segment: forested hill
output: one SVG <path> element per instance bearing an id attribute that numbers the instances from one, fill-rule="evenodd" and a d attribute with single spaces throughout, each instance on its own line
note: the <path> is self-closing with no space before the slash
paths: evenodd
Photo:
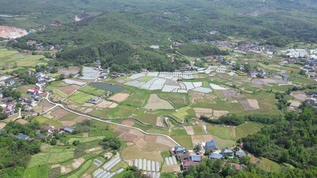
<path id="1" fill-rule="evenodd" d="M 267 43 L 277 46 L 283 46 L 293 40 L 308 42 L 316 42 L 317 38 L 317 14 L 316 3 L 311 0 L 302 0 L 298 1 L 286 0 L 268 0 L 264 2 L 261 0 L 225 0 L 221 1 L 201 0 L 194 1 L 188 0 L 162 1 L 158 0 L 141 1 L 133 0 L 106 1 L 96 0 L 75 0 L 64 2 L 58 0 L 53 3 L 50 1 L 41 1 L 41 8 L 35 9 L 39 5 L 33 0 L 21 1 L 21 4 L 0 0 L 0 4 L 6 4 L 0 7 L 0 12 L 5 13 L 20 12 L 28 19 L 30 24 L 47 21 L 46 24 L 52 23 L 57 20 L 62 23 L 61 27 L 46 29 L 45 31 L 26 37 L 36 39 L 49 43 L 64 43 L 71 42 L 71 44 L 86 45 L 93 42 L 98 43 L 107 40 L 122 40 L 136 44 L 153 44 L 168 45 L 170 42 L 166 39 L 170 38 L 174 41 L 187 42 L 193 39 L 203 39 L 207 40 L 226 39 L 227 36 L 243 36 L 259 40 L 267 41 Z M 80 22 L 74 22 L 74 16 L 79 13 L 94 14 L 98 14 L 97 16 Z M 215 29 L 220 33 L 216 35 L 205 35 L 206 31 L 210 31 Z M 7 24 L 14 24 L 18 25 L 23 24 L 6 18 Z M 39 14 L 29 15 L 35 12 Z"/>

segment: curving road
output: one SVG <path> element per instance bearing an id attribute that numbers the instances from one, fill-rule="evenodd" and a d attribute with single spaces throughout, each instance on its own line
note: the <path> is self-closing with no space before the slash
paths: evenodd
<path id="1" fill-rule="evenodd" d="M 49 102 L 49 103 L 54 105 L 54 107 L 53 107 L 48 110 L 43 113 L 45 113 L 55 108 L 56 107 L 60 107 L 68 111 L 69 112 L 82 116 L 84 116 L 98 121 L 107 123 L 112 124 L 119 126 L 125 127 L 138 130 L 147 135 L 150 135 L 163 136 L 173 141 L 176 145 L 180 146 L 180 144 L 170 137 L 170 136 L 162 134 L 154 133 L 150 133 L 146 132 L 139 128 L 125 125 L 116 123 L 109 121 L 103 120 L 96 117 L 91 116 L 77 112 L 76 112 L 65 107 L 61 104 L 57 103 L 55 103 L 49 100 L 49 96 L 50 94 L 48 91 L 45 99 Z"/>

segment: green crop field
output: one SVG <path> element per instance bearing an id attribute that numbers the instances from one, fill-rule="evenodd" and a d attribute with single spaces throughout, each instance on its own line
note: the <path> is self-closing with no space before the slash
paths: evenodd
<path id="1" fill-rule="evenodd" d="M 49 125 L 52 125 L 58 127 L 63 127 L 63 124 L 58 121 L 45 118 L 41 116 L 38 116 L 34 118 L 33 121 L 39 121 L 37 122 L 45 124 Z"/>
<path id="2" fill-rule="evenodd" d="M 30 161 L 28 165 L 28 167 L 31 167 L 29 168 L 41 165 L 43 165 L 47 164 L 48 159 L 50 155 L 50 153 L 39 153 L 41 154 L 34 155 L 32 156 Z"/>
<path id="3" fill-rule="evenodd" d="M 155 77 L 153 77 L 147 76 L 142 78 L 138 81 L 143 82 L 147 82 L 151 80 L 153 78 Z"/>
<path id="4" fill-rule="evenodd" d="M 99 97 L 105 94 L 106 92 L 105 90 L 89 85 L 85 86 L 84 88 L 82 88 L 78 90 L 88 94 L 96 96 L 100 96 Z"/>
<path id="5" fill-rule="evenodd" d="M 46 89 L 52 91 L 54 95 L 58 95 L 62 97 L 63 98 L 67 97 L 68 95 L 63 92 L 62 91 L 57 88 L 59 87 L 47 86 Z"/>
<path id="6" fill-rule="evenodd" d="M 162 99 L 166 100 L 172 104 L 175 108 L 179 108 L 184 107 L 188 105 L 189 105 L 188 96 L 188 94 L 171 93 L 159 93 L 158 96 Z"/>
<path id="7" fill-rule="evenodd" d="M 237 139 L 247 136 L 249 134 L 255 133 L 259 131 L 260 131 L 263 126 L 262 124 L 255 123 L 249 122 L 247 123 L 242 124 L 236 128 L 237 130 Z"/>
<path id="8" fill-rule="evenodd" d="M 45 166 L 40 166 L 38 170 L 38 174 L 40 178 L 48 178 L 48 165 L 43 165 Z"/>
<path id="9" fill-rule="evenodd" d="M 50 84 L 50 85 L 54 87 L 62 87 L 70 85 L 65 83 L 66 82 L 60 81 L 55 81 Z"/>
<path id="10" fill-rule="evenodd" d="M 75 178 L 79 177 L 83 174 L 84 174 L 87 169 L 92 165 L 93 161 L 92 160 L 88 160 L 90 161 L 85 162 L 81 168 L 69 177 L 74 177 Z"/>
<path id="11" fill-rule="evenodd" d="M 140 107 L 144 106 L 146 101 L 149 97 L 150 95 L 145 93 L 137 92 L 133 93 L 124 103 L 124 104 Z"/>
<path id="12" fill-rule="evenodd" d="M 20 54 L 18 51 L 14 50 L 0 49 L 0 66 L 6 66 L 10 67 L 17 66 L 32 66 L 32 67 L 39 63 L 43 63 L 45 64 L 47 63 L 47 59 L 42 55 L 36 55 L 24 54 Z M 40 60 L 40 58 L 42 58 L 45 60 Z"/>
<path id="13" fill-rule="evenodd" d="M 234 127 L 225 127 L 219 126 L 207 125 L 207 132 L 211 134 L 221 138 L 224 139 L 228 139 L 232 140 L 236 139 L 236 131 Z"/>
<path id="14" fill-rule="evenodd" d="M 199 135 L 206 134 L 206 133 L 202 127 L 200 126 L 192 126 L 194 131 L 195 135 Z"/>
<path id="15" fill-rule="evenodd" d="M 173 129 L 172 131 L 173 135 L 188 135 L 185 129 Z"/>
<path id="16" fill-rule="evenodd" d="M 85 137 L 87 138 L 81 137 L 73 137 L 68 140 L 68 143 L 71 144 L 74 142 L 72 141 L 78 140 L 82 143 L 96 140 L 100 140 L 104 138 L 106 136 L 97 136 L 93 137 Z"/>
<path id="17" fill-rule="evenodd" d="M 92 95 L 91 95 L 78 91 L 75 92 L 75 93 L 71 95 L 68 99 L 76 103 L 80 104 L 84 104 L 86 100 L 88 100 L 94 96 Z"/>
<path id="18" fill-rule="evenodd" d="M 144 111 L 143 110 L 137 110 L 141 112 L 138 112 L 134 113 L 138 115 L 139 116 L 133 116 L 136 118 L 145 123 L 151 124 L 152 125 L 156 125 L 157 117 L 157 116 L 150 114 L 144 113 Z"/>
<path id="19" fill-rule="evenodd" d="M 119 105 L 119 106 L 112 110 L 109 114 L 111 116 L 113 117 L 111 118 L 120 117 L 128 117 L 130 116 L 135 112 L 136 108 L 132 107 Z"/>
<path id="20" fill-rule="evenodd" d="M 99 117 L 104 118 L 106 118 L 108 114 L 109 114 L 112 109 L 108 108 L 105 108 L 101 110 L 95 110 L 90 112 L 89 114 Z"/>
<path id="21" fill-rule="evenodd" d="M 48 158 L 48 163 L 56 163 L 66 161 L 70 159 L 74 158 L 74 152 L 72 151 L 64 151 L 66 152 L 56 153 L 51 153 L 49 159 Z"/>
<path id="22" fill-rule="evenodd" d="M 78 117 L 79 117 L 79 115 L 72 113 L 70 113 L 58 119 L 61 121 L 72 121 Z"/>
<path id="23" fill-rule="evenodd" d="M 24 171 L 23 178 L 34 178 L 38 177 L 38 167 L 31 167 L 33 168 L 29 168 Z"/>
<path id="24" fill-rule="evenodd" d="M 181 108 L 179 109 L 175 112 L 173 112 L 173 116 L 177 117 L 175 118 L 181 121 L 183 121 L 184 117 L 188 115 L 190 115 L 191 110 L 193 110 L 192 108 L 188 106 L 188 107 Z M 191 114 L 193 114 L 192 112 Z"/>
<path id="25" fill-rule="evenodd" d="M 235 145 L 237 143 L 233 140 L 223 139 L 216 136 L 213 136 L 213 138 L 215 141 L 218 147 L 218 149 L 230 148 L 231 147 Z"/>
<path id="26" fill-rule="evenodd" d="M 262 158 L 261 160 L 261 164 L 260 162 L 259 167 L 267 171 L 273 172 L 271 171 L 277 171 L 281 169 L 281 166 L 277 163 L 265 158 Z"/>
<path id="27" fill-rule="evenodd" d="M 188 149 L 193 149 L 193 146 L 191 136 L 187 135 L 175 135 L 171 136 L 171 137 L 182 146 Z"/>

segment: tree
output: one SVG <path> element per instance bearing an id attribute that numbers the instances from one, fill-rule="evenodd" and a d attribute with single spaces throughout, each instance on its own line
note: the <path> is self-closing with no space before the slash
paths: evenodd
<path id="1" fill-rule="evenodd" d="M 79 145 L 80 141 L 79 143 L 79 140 L 74 140 L 72 144 L 75 146 Z"/>
<path id="2" fill-rule="evenodd" d="M 52 145 L 56 145 L 57 143 L 57 139 L 53 138 L 55 139 L 52 139 L 51 144 Z"/>
<path id="3" fill-rule="evenodd" d="M 248 74 L 251 70 L 251 68 L 250 64 L 246 64 L 244 67 L 245 70 Z"/>

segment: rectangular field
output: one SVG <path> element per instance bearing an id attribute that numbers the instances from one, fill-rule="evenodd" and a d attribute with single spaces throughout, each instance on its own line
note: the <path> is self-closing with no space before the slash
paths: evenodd
<path id="1" fill-rule="evenodd" d="M 126 104 L 134 106 L 140 107 L 144 106 L 146 101 L 149 97 L 150 95 L 145 93 L 137 92 L 134 93 L 123 103 Z"/>
<path id="2" fill-rule="evenodd" d="M 80 104 L 84 104 L 86 100 L 88 100 L 94 96 L 92 95 L 91 95 L 78 91 L 77 91 L 72 95 L 68 98 L 68 99 L 76 103 Z"/>
<path id="3" fill-rule="evenodd" d="M 48 119 L 41 116 L 38 116 L 34 118 L 33 121 L 38 121 L 39 123 L 43 123 L 45 124 L 54 126 L 59 127 L 63 127 L 63 124 L 55 120 Z"/>
<path id="4" fill-rule="evenodd" d="M 79 117 L 79 115 L 72 113 L 70 113 L 58 119 L 61 121 L 72 121 L 78 117 Z"/>
<path id="5" fill-rule="evenodd" d="M 182 146 L 188 149 L 193 149 L 193 146 L 191 136 L 187 135 L 175 135 L 170 137 L 172 137 L 172 138 Z"/>
<path id="6" fill-rule="evenodd" d="M 84 88 L 82 88 L 78 90 L 91 95 L 99 96 L 99 97 L 105 94 L 106 92 L 105 90 L 89 85 L 85 86 Z"/>

